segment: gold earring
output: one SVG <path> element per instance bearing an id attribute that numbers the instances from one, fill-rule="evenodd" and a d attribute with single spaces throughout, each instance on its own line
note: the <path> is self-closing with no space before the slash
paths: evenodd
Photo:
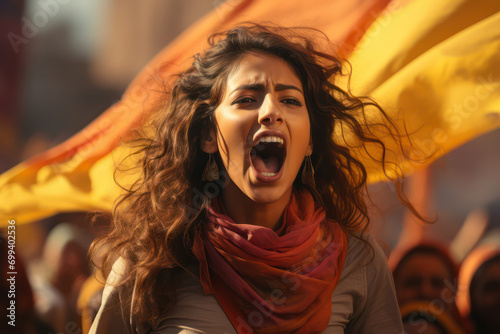
<path id="1" fill-rule="evenodd" d="M 214 157 L 212 153 L 209 153 L 209 159 L 205 168 L 202 175 L 202 180 L 205 181 L 211 181 L 218 180 L 219 178 L 219 172 L 217 164 Z"/>
<path id="2" fill-rule="evenodd" d="M 315 189 L 314 169 L 312 163 L 312 161 L 310 155 L 306 157 L 304 161 L 304 166 L 302 171 L 301 180 L 304 185 L 307 185 L 314 189 Z"/>

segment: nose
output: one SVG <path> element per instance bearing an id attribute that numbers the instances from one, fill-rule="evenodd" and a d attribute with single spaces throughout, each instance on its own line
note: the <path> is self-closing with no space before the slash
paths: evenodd
<path id="1" fill-rule="evenodd" d="M 283 116 L 282 112 L 281 107 L 278 102 L 274 100 L 272 96 L 267 95 L 264 100 L 259 111 L 259 123 L 263 125 L 270 125 L 276 123 L 283 123 Z"/>
<path id="2" fill-rule="evenodd" d="M 436 293 L 430 281 L 426 280 L 423 280 L 423 281 L 419 287 L 419 293 L 420 297 L 424 299 L 424 300 L 428 300 L 432 299 L 436 297 Z"/>

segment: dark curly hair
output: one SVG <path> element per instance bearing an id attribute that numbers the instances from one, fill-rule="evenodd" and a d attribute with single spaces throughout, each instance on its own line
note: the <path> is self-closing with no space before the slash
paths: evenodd
<path id="1" fill-rule="evenodd" d="M 369 223 L 365 194 L 367 174 L 365 166 L 352 152 L 364 148 L 369 143 L 380 147 L 380 156 L 371 158 L 385 169 L 388 164 L 386 160 L 386 146 L 364 122 L 367 108 L 379 114 L 383 122 L 375 126 L 384 127 L 396 143 L 401 137 L 395 125 L 378 105 L 368 98 L 355 97 L 335 84 L 336 77 L 345 76 L 343 63 L 335 54 L 327 37 L 317 30 L 308 28 L 288 28 L 248 23 L 228 31 L 212 35 L 209 39 L 209 46 L 204 53 L 195 55 L 191 66 L 172 80 L 164 107 L 156 113 L 140 139 L 134 140 L 136 166 L 140 168 L 140 175 L 133 185 L 125 188 L 126 192 L 116 205 L 109 233 L 97 241 L 96 247 L 107 245 L 112 251 L 105 254 L 102 262 L 105 275 L 109 274 L 113 262 L 120 256 L 129 263 L 129 274 L 119 287 L 128 291 L 125 295 L 131 296 L 131 290 L 135 288 L 133 314 L 143 320 L 152 320 L 174 303 L 175 296 L 168 279 L 189 262 L 194 260 L 191 249 L 195 233 L 202 233 L 206 223 L 206 212 L 211 200 L 219 191 L 213 186 L 223 186 L 222 182 L 209 184 L 201 179 L 209 155 L 200 150 L 200 142 L 210 129 L 216 129 L 214 111 L 222 100 L 228 75 L 241 58 L 251 51 L 279 57 L 288 63 L 301 81 L 310 118 L 314 151 L 311 157 L 315 172 L 316 189 L 309 189 L 316 199 L 324 208 L 328 218 L 339 223 L 346 232 L 353 236 L 365 231 Z M 402 192 L 398 192 L 403 203 L 413 209 Z M 294 187 L 306 187 L 297 177 Z"/>

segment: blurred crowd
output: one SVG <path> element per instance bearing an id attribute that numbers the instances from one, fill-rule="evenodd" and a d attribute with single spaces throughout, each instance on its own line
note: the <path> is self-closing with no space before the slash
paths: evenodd
<path id="1" fill-rule="evenodd" d="M 421 243 L 408 248 L 394 263 L 392 268 L 397 296 L 404 325 L 405 333 L 411 334 L 422 333 L 498 333 L 500 326 L 500 262 L 500 239 L 498 234 L 492 238 L 488 238 L 473 249 L 461 263 L 453 259 L 445 245 L 437 243 Z"/>
<path id="2" fill-rule="evenodd" d="M 405 332 L 409 334 L 422 333 L 497 333 L 500 326 L 500 229 L 487 229 L 471 250 L 467 250 L 464 259 L 458 259 L 446 244 L 433 241 L 428 241 L 405 245 L 391 254 L 389 260 L 393 276 Z M 51 333 L 87 333 L 100 306 L 104 280 L 95 266 L 96 260 L 88 257 L 89 246 L 95 236 L 88 227 L 88 215 L 74 214 L 65 217 L 73 222 L 57 222 L 61 217 L 52 218 L 52 223 L 37 222 L 26 226 L 32 235 L 38 235 L 30 241 L 38 245 L 25 255 L 21 252 L 16 252 L 16 327 L 8 327 L 4 320 L 0 325 L 0 333 L 46 334 Z M 0 239 L 0 263 L 2 276 L 8 273 L 6 231 L 2 231 Z M 0 282 L 1 307 L 5 309 L 9 306 L 6 298 L 9 287 L 6 276 Z M 495 226 L 493 220 L 499 217 L 488 216 L 488 225 Z"/>
<path id="3" fill-rule="evenodd" d="M 89 325 L 82 326 L 87 319 L 85 308 L 90 307 L 98 309 L 100 303 L 100 292 L 103 286 L 103 281 L 98 282 L 92 261 L 87 255 L 94 236 L 90 233 L 88 228 L 81 227 L 79 223 L 85 215 L 81 214 L 72 214 L 67 217 L 76 219 L 70 222 L 62 222 L 48 225 L 44 222 L 39 222 L 26 226 L 18 226 L 16 232 L 16 243 L 7 243 L 7 231 L 0 232 L 0 247 L 1 253 L 0 264 L 3 278 L 0 284 L 2 309 L 8 309 L 10 300 L 15 300 L 15 327 L 11 326 L 4 320 L 0 325 L 0 333 L 21 333 L 25 334 L 38 333 L 51 334 L 62 333 L 88 333 Z M 7 298 L 9 293 L 12 289 L 7 279 L 15 269 L 15 279 L 14 298 Z M 88 299 L 81 301 L 87 290 L 94 289 L 99 292 L 96 296 L 92 296 L 98 304 L 94 305 L 92 301 Z M 14 270 L 10 270 L 8 253 L 9 249 L 14 250 Z"/>

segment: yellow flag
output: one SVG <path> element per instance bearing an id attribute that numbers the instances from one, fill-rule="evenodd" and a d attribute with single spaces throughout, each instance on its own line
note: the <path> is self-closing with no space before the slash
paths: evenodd
<path id="1" fill-rule="evenodd" d="M 388 1 L 363 1 L 363 6 L 355 9 L 348 6 L 338 7 L 343 1 L 317 0 L 313 3 L 296 0 L 287 2 L 287 12 L 277 11 L 272 2 L 260 0 L 232 2 L 234 6 L 222 10 L 217 9 L 195 24 L 157 56 L 129 87 L 122 100 L 85 129 L 63 145 L 19 165 L 0 176 L 0 226 L 5 226 L 9 218 L 23 224 L 62 211 L 103 209 L 110 210 L 120 191 L 112 177 L 117 157 L 127 155 L 125 147 L 115 148 L 122 137 L 127 135 L 130 129 L 140 124 L 143 116 L 156 108 L 161 97 L 154 93 L 156 77 L 165 78 L 181 69 L 171 64 L 180 63 L 206 46 L 206 38 L 212 30 L 227 28 L 245 20 L 271 20 L 284 25 L 299 24 L 312 26 L 324 31 L 333 40 L 341 46 L 354 46 L 359 38 L 363 37 L 349 58 L 353 69 L 351 88 L 354 95 L 371 95 L 402 127 L 403 121 L 413 141 L 413 146 L 404 141 L 403 151 L 415 161 L 432 153 L 437 157 L 500 125 L 500 68 L 500 2 L 495 0 L 415 0 L 405 5 L 396 0 L 386 7 L 383 16 L 378 16 Z M 356 152 L 368 169 L 371 183 L 385 178 L 380 166 L 372 163 L 368 155 L 381 155 L 377 147 L 368 147 L 367 151 Z M 409 173 L 418 165 L 401 156 L 399 149 L 388 146 L 395 153 L 387 158 L 397 163 L 398 169 L 385 172 L 391 177 L 399 174 L 398 167 Z M 378 118 L 369 113 L 366 121 L 376 133 Z M 290 20 L 290 12 L 303 14 L 295 24 Z M 338 20 L 324 19 L 334 12 Z M 376 19 L 365 34 L 365 26 Z"/>
<path id="2" fill-rule="evenodd" d="M 392 147 L 395 154 L 387 158 L 396 162 L 404 172 L 410 173 L 421 165 L 414 161 L 430 156 L 436 158 L 479 136 L 500 126 L 500 1 L 484 0 L 477 1 L 457 0 L 416 0 L 400 9 L 388 7 L 386 11 L 368 30 L 349 59 L 352 66 L 351 88 L 354 95 L 370 95 L 396 120 L 400 127 L 404 125 L 411 136 L 412 146 L 406 141 L 404 149 L 410 159 L 400 156 L 398 148 Z M 379 165 L 371 163 L 365 151 L 358 151 L 359 155 L 369 169 L 369 178 L 372 182 L 385 179 Z M 370 146 L 368 153 L 380 157 L 380 148 Z M 375 123 L 379 120 L 375 117 L 367 123 Z M 391 177 L 400 173 L 393 170 Z M 427 159 L 426 164 L 433 160 Z"/>

